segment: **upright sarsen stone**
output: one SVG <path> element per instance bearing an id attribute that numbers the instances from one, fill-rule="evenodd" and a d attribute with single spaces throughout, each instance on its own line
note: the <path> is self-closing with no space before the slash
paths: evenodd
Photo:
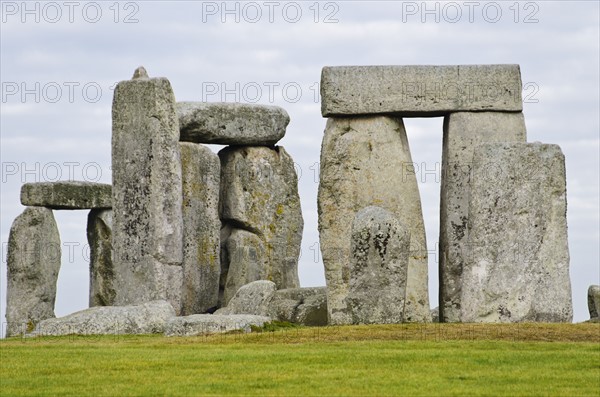
<path id="1" fill-rule="evenodd" d="M 89 306 L 111 306 L 114 304 L 115 296 L 114 282 L 115 274 L 113 262 L 113 248 L 112 238 L 113 216 L 112 210 L 91 210 L 88 216 L 87 227 L 87 237 L 90 250 L 90 287 Z"/>
<path id="2" fill-rule="evenodd" d="M 40 321 L 55 317 L 54 306 L 56 295 L 56 285 L 61 262 L 61 250 L 59 233 L 52 210 L 42 207 L 28 207 L 14 221 L 9 234 L 7 268 L 7 336 L 12 336 L 30 332 Z"/>
<path id="3" fill-rule="evenodd" d="M 141 67 L 132 80 L 120 82 L 115 89 L 113 104 L 112 165 L 113 179 L 113 240 L 115 275 L 115 305 L 128 305 L 160 300 L 168 300 L 179 314 L 181 305 L 182 271 L 182 192 L 178 121 L 175 108 L 175 98 L 169 81 L 164 78 L 149 78 Z"/>
<path id="4" fill-rule="evenodd" d="M 328 291 L 328 307 L 330 322 L 334 324 L 347 324 L 353 322 L 345 302 L 350 281 L 351 231 L 353 219 L 358 211 L 365 207 L 373 205 L 381 207 L 393 213 L 410 232 L 410 251 L 406 290 L 405 321 L 429 322 L 428 273 L 426 239 L 419 192 L 403 121 L 399 119 L 383 116 L 354 118 L 332 118 L 328 120 L 322 145 L 320 180 L 318 199 L 320 246 L 322 252 Z"/>
<path id="5" fill-rule="evenodd" d="M 440 287 L 439 300 L 440 322 L 460 322 L 460 298 L 462 279 L 462 270 L 466 259 L 468 232 L 467 228 L 469 207 L 468 202 L 471 189 L 471 175 L 474 150 L 478 144 L 504 142 L 526 142 L 526 130 L 523 113 L 479 112 L 457 112 L 444 117 L 444 126 L 440 204 L 440 236 L 439 240 L 440 258 L 439 267 Z"/>
<path id="6" fill-rule="evenodd" d="M 183 273 L 182 314 L 187 315 L 204 313 L 218 304 L 220 269 L 220 230 L 221 224 L 218 211 L 220 180 L 220 164 L 219 157 L 206 146 L 194 143 L 180 142 L 182 172 L 183 194 Z"/>
<path id="7" fill-rule="evenodd" d="M 473 177 L 469 202 L 468 241 L 468 254 L 463 271 L 463 282 L 461 294 L 461 322 L 570 322 L 572 317 L 571 286 L 569 276 L 569 258 L 566 213 L 566 181 L 564 157 L 558 146 L 538 143 L 483 144 L 475 150 L 473 160 Z"/>
<path id="8" fill-rule="evenodd" d="M 589 312 L 591 321 L 599 321 L 600 307 L 600 285 L 591 285 L 588 289 L 587 297 L 588 307 Z"/>

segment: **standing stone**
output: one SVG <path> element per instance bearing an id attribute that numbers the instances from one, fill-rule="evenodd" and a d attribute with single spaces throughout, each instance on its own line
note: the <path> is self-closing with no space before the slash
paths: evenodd
<path id="1" fill-rule="evenodd" d="M 598 321 L 600 316 L 599 317 L 600 311 L 600 285 L 591 285 L 588 289 L 588 307 L 590 315 L 590 320 L 594 321 Z"/>
<path id="2" fill-rule="evenodd" d="M 28 207 L 14 221 L 9 234 L 7 268 L 7 336 L 13 336 L 29 332 L 42 320 L 55 317 L 54 308 L 56 293 L 56 285 L 61 262 L 61 249 L 59 233 L 52 210 L 42 207 Z"/>
<path id="3" fill-rule="evenodd" d="M 369 324 L 402 323 L 404 314 L 406 284 L 410 245 L 410 233 L 392 213 L 382 208 L 374 206 L 369 206 L 358 212 L 355 217 L 352 225 L 349 287 L 346 303 L 354 324 Z"/>
<path id="4" fill-rule="evenodd" d="M 87 229 L 87 237 L 90 250 L 90 287 L 89 306 L 113 306 L 116 293 L 114 287 L 114 282 L 115 274 L 113 262 L 112 228 L 113 226 L 113 214 L 112 210 L 91 210 L 88 216 Z"/>
<path id="5" fill-rule="evenodd" d="M 138 68 L 133 80 L 120 82 L 115 89 L 113 104 L 112 167 L 113 175 L 113 201 L 114 217 L 113 240 L 115 275 L 115 305 L 128 305 L 160 300 L 168 300 L 179 314 L 181 310 L 182 268 L 182 195 L 181 168 L 179 146 L 179 129 L 175 106 L 175 98 L 169 81 L 165 78 L 148 78 L 145 72 Z"/>
<path id="6" fill-rule="evenodd" d="M 221 224 L 218 213 L 220 170 L 220 162 L 218 156 L 207 147 L 199 144 L 180 142 L 182 169 L 183 199 L 183 273 L 182 314 L 186 315 L 203 313 L 217 306 L 218 302 L 220 270 L 220 230 Z"/>
<path id="7" fill-rule="evenodd" d="M 404 321 L 428 322 L 430 318 L 428 292 L 428 265 L 425 232 L 419 192 L 404 125 L 402 119 L 380 116 L 355 118 L 332 118 L 328 120 L 321 150 L 321 165 L 318 201 L 320 244 L 327 282 L 329 319 L 332 324 L 348 324 L 353 321 L 345 303 L 350 280 L 351 242 L 351 231 L 353 219 L 359 210 L 372 205 L 381 207 L 393 213 L 410 231 L 410 252 L 408 268 Z"/>
<path id="8" fill-rule="evenodd" d="M 467 250 L 465 244 L 468 240 L 467 228 L 469 207 L 468 202 L 471 189 L 471 168 L 475 146 L 484 143 L 511 142 L 526 142 L 526 131 L 523 113 L 484 112 L 480 113 L 460 112 L 451 114 L 445 117 L 444 124 L 440 210 L 440 236 L 439 240 L 440 256 L 439 270 L 440 278 L 440 292 L 439 296 L 440 322 L 460 322 L 460 299 L 463 267 Z"/>
<path id="9" fill-rule="evenodd" d="M 463 273 L 461 304 L 461 322 L 570 322 L 572 318 L 571 285 L 569 275 L 569 259 L 566 214 L 566 181 L 564 157 L 558 145 L 517 143 L 480 145 L 475 151 L 473 159 L 473 175 L 469 205 L 469 250 Z"/>
<path id="10" fill-rule="evenodd" d="M 257 236 L 264 247 L 266 267 L 263 278 L 274 282 L 278 289 L 299 287 L 297 267 L 303 228 L 303 220 L 298 192 L 297 177 L 292 159 L 283 147 L 227 147 L 219 152 L 221 167 L 220 215 L 223 223 L 237 229 L 242 229 Z M 232 265 L 239 266 L 230 256 L 227 267 L 232 271 Z M 238 289 L 225 294 L 229 297 Z"/>

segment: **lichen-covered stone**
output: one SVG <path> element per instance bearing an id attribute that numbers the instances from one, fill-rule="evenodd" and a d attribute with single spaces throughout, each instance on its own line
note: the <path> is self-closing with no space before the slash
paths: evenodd
<path id="1" fill-rule="evenodd" d="M 220 151 L 221 169 L 220 215 L 222 222 L 232 228 L 241 229 L 255 234 L 263 244 L 266 263 L 263 279 L 271 280 L 276 283 L 278 289 L 299 287 L 297 267 L 303 228 L 303 222 L 298 191 L 297 177 L 292 159 L 283 147 L 229 147 Z M 232 265 L 238 265 L 233 259 L 225 257 L 230 262 L 223 266 L 232 271 Z"/>
<path id="2" fill-rule="evenodd" d="M 461 322 L 572 322 L 572 309 L 566 213 L 566 182 L 564 156 L 558 146 L 538 143 L 499 143 L 481 145 L 475 150 L 473 158 L 473 174 L 469 204 L 469 250 L 464 268 L 461 301 Z"/>
<path id="3" fill-rule="evenodd" d="M 289 116 L 284 109 L 276 106 L 271 106 L 237 103 L 178 102 L 177 110 L 181 132 L 181 140 L 190 142 L 232 145 L 274 145 L 284 136 L 290 120 Z"/>
<path id="4" fill-rule="evenodd" d="M 600 312 L 600 285 L 591 285 L 588 289 L 587 299 L 589 312 L 590 314 L 590 319 L 598 321 Z"/>
<path id="5" fill-rule="evenodd" d="M 172 306 L 166 301 L 153 301 L 144 304 L 131 306 L 119 306 L 93 307 L 59 318 L 48 319 L 40 322 L 34 331 L 26 336 L 32 337 L 41 336 L 82 335 L 110 335 L 133 334 L 152 334 L 163 333 L 167 322 L 175 316 L 175 312 Z"/>
<path id="6" fill-rule="evenodd" d="M 270 307 L 276 288 L 275 283 L 267 280 L 257 280 L 240 287 L 233 297 L 232 297 L 227 306 L 216 311 L 215 314 L 229 315 L 230 314 L 249 314 L 263 316 L 268 316 Z"/>
<path id="7" fill-rule="evenodd" d="M 522 89 L 519 65 L 478 65 L 438 66 L 408 65 L 406 66 L 349 66 L 323 67 L 321 79 L 321 112 L 324 117 L 392 113 L 401 116 L 438 116 L 460 111 L 522 111 L 521 93 Z"/>
<path id="8" fill-rule="evenodd" d="M 42 320 L 55 317 L 54 308 L 56 293 L 56 285 L 61 262 L 61 247 L 59 233 L 52 210 L 42 207 L 28 207 L 14 221 L 9 234 L 7 257 L 7 304 L 6 308 L 7 330 L 6 336 L 19 335 L 29 331 Z"/>
<path id="9" fill-rule="evenodd" d="M 468 203 L 471 184 L 471 168 L 474 150 L 479 144 L 503 142 L 526 142 L 526 130 L 523 113 L 483 112 L 459 112 L 445 116 L 444 127 L 440 205 L 439 271 L 440 277 L 440 316 L 442 322 L 460 322 L 460 299 L 462 279 L 462 270 L 466 259 L 464 255 L 467 251 L 468 232 L 467 228 L 469 207 Z"/>
<path id="10" fill-rule="evenodd" d="M 111 306 L 114 304 L 115 296 L 114 282 L 115 274 L 113 262 L 112 236 L 113 214 L 112 210 L 91 210 L 88 216 L 87 227 L 87 238 L 90 249 L 90 285 L 89 306 Z"/>
<path id="11" fill-rule="evenodd" d="M 284 321 L 309 326 L 324 326 L 328 324 L 327 301 L 327 294 L 326 287 L 307 287 L 303 288 L 295 288 L 276 290 L 271 304 L 269 316 L 280 321 Z"/>
<path id="12" fill-rule="evenodd" d="M 112 155 L 113 189 L 113 241 L 115 277 L 115 305 L 129 305 L 158 300 L 168 300 L 179 314 L 181 309 L 182 271 L 182 190 L 179 142 L 179 127 L 175 107 L 175 98 L 169 81 L 164 78 L 146 78 L 140 74 L 139 78 L 120 82 L 115 89 L 113 102 Z"/>
<path id="13" fill-rule="evenodd" d="M 20 198 L 22 204 L 26 206 L 41 206 L 53 209 L 73 210 L 80 209 L 107 209 L 112 207 L 112 185 L 106 184 L 78 181 L 58 181 L 56 182 L 43 182 L 27 183 L 22 186 Z"/>
<path id="14" fill-rule="evenodd" d="M 320 179 L 318 198 L 320 244 L 325 270 L 327 284 L 329 317 L 332 324 L 350 324 L 352 320 L 345 302 L 350 280 L 351 242 L 351 226 L 356 213 L 367 206 L 375 205 L 390 211 L 409 229 L 411 238 L 406 293 L 404 321 L 428 322 L 430 318 L 428 291 L 428 268 L 426 239 L 419 192 L 406 134 L 402 120 L 384 116 L 354 118 L 332 118 L 328 120 L 322 145 Z"/>
<path id="15" fill-rule="evenodd" d="M 221 267 L 220 260 L 220 230 L 221 224 L 218 211 L 220 180 L 220 162 L 218 156 L 208 148 L 199 144 L 180 142 L 182 169 L 183 203 L 183 274 L 182 315 L 188 315 L 206 312 L 218 306 L 219 284 Z"/>
<path id="16" fill-rule="evenodd" d="M 406 284 L 410 246 L 410 233 L 394 214 L 382 208 L 374 206 L 369 206 L 359 211 L 354 218 L 351 235 L 350 277 L 346 304 L 350 315 L 354 324 L 369 324 L 402 323 L 404 315 Z"/>
<path id="17" fill-rule="evenodd" d="M 267 322 L 272 320 L 268 317 L 244 314 L 230 315 L 204 314 L 197 314 L 188 316 L 171 318 L 166 327 L 165 332 L 165 336 L 190 336 L 214 334 L 240 330 L 246 333 L 251 332 L 251 326 L 261 327 Z"/>

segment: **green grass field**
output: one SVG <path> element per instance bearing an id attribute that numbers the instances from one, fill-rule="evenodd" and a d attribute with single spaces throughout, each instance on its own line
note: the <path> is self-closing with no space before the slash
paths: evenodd
<path id="1" fill-rule="evenodd" d="M 440 324 L 418 325 L 397 325 L 278 329 L 273 332 L 204 336 L 184 338 L 168 338 L 161 336 L 77 336 L 29 339 L 14 338 L 0 341 L 0 394 L 8 396 L 39 395 L 156 396 L 163 395 L 334 396 L 363 395 L 368 396 L 431 395 L 584 396 L 600 396 L 600 324 L 553 325 L 547 324 L 494 325 Z"/>

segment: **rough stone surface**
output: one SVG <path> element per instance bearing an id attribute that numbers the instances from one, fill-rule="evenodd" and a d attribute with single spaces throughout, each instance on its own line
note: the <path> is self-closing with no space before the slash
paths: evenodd
<path id="1" fill-rule="evenodd" d="M 462 270 L 466 259 L 464 255 L 467 251 L 468 233 L 467 227 L 469 207 L 468 202 L 471 189 L 471 170 L 474 149 L 480 144 L 506 142 L 526 142 L 526 130 L 523 113 L 479 112 L 458 112 L 447 116 L 444 121 L 444 128 L 440 206 L 440 232 L 439 245 L 440 257 L 439 261 L 440 289 L 439 299 L 440 315 L 443 322 L 460 322 L 460 298 L 462 279 Z"/>
<path id="2" fill-rule="evenodd" d="M 137 79 L 119 82 L 115 90 L 113 104 L 112 161 L 113 183 L 113 240 L 115 276 L 115 305 L 128 305 L 158 300 L 168 300 L 179 314 L 181 309 L 182 271 L 182 190 L 179 142 L 179 129 L 175 106 L 175 98 L 169 81 L 164 78 L 147 78 L 141 76 Z"/>
<path id="3" fill-rule="evenodd" d="M 599 319 L 600 309 L 600 285 L 591 285 L 588 289 L 588 307 L 590 315 L 590 320 Z"/>
<path id="4" fill-rule="evenodd" d="M 323 67 L 321 79 L 321 112 L 324 117 L 348 115 L 375 114 L 393 113 L 400 116 L 438 116 L 457 111 L 522 111 L 522 101 L 521 96 L 522 86 L 519 65 L 471 65 L 449 66 L 415 66 L 353 66 Z"/>
<path id="5" fill-rule="evenodd" d="M 220 266 L 220 231 L 221 223 L 219 217 L 218 209 L 220 182 L 220 162 L 218 156 L 208 148 L 199 144 L 180 142 L 182 169 L 183 203 L 183 274 L 182 315 L 203 313 L 217 307 L 219 294 Z"/>
<path id="6" fill-rule="evenodd" d="M 111 185 L 98 183 L 75 181 L 59 181 L 57 182 L 44 182 L 26 183 L 22 186 L 20 199 L 22 204 L 26 206 L 41 206 L 53 209 L 68 209 L 73 210 L 77 209 L 112 208 L 112 189 Z"/>
<path id="7" fill-rule="evenodd" d="M 221 171 L 220 218 L 226 226 L 235 229 L 241 229 L 253 233 L 263 243 L 266 266 L 260 279 L 265 279 L 275 282 L 278 289 L 299 287 L 297 267 L 303 228 L 303 222 L 298 191 L 297 177 L 292 159 L 283 147 L 229 147 L 220 151 Z M 223 257 L 226 263 L 222 267 L 232 271 L 232 265 L 239 266 L 229 253 Z M 255 280 L 247 279 L 243 284 L 234 283 L 236 289 L 225 294 L 230 296 L 242 285 Z M 262 262 L 259 255 L 254 262 Z"/>
<path id="8" fill-rule="evenodd" d="M 229 302 L 227 306 L 216 311 L 215 314 L 229 315 L 230 314 L 249 314 L 263 316 L 268 316 L 270 307 L 276 288 L 275 283 L 265 280 L 258 280 L 245 285 L 240 288 Z"/>
<path id="9" fill-rule="evenodd" d="M 310 326 L 324 326 L 328 324 L 327 303 L 327 294 L 326 287 L 309 287 L 305 288 L 294 288 L 275 291 L 270 310 L 269 316 L 280 321 L 285 321 Z"/>
<path id="10" fill-rule="evenodd" d="M 114 281 L 115 275 L 113 262 L 112 237 L 113 214 L 111 210 L 91 210 L 88 216 L 87 229 L 87 237 L 90 250 L 90 287 L 89 306 L 113 306 L 115 297 Z"/>
<path id="11" fill-rule="evenodd" d="M 177 109 L 181 133 L 181 140 L 190 142 L 232 145 L 274 145 L 284 136 L 290 120 L 289 116 L 284 109 L 276 106 L 271 106 L 235 103 L 178 102 Z"/>
<path id="12" fill-rule="evenodd" d="M 402 323 L 404 315 L 406 284 L 410 245 L 410 233 L 394 214 L 382 208 L 374 206 L 369 206 L 359 211 L 356 215 L 352 224 L 349 286 L 346 304 L 351 317 L 354 324 L 369 324 Z"/>
<path id="13" fill-rule="evenodd" d="M 240 315 L 197 314 L 188 316 L 171 318 L 166 327 L 165 332 L 165 336 L 190 336 L 229 332 L 236 330 L 241 330 L 246 333 L 251 332 L 251 326 L 261 327 L 265 323 L 272 320 L 268 317 L 244 314 Z"/>
<path id="14" fill-rule="evenodd" d="M 35 330 L 26 336 L 57 336 L 74 334 L 79 335 L 109 335 L 132 334 L 150 334 L 163 333 L 167 322 L 176 315 L 173 308 L 167 301 L 153 301 L 144 304 L 132 306 L 118 306 L 94 307 L 71 314 L 64 317 L 45 320 L 39 323 Z"/>
<path id="15" fill-rule="evenodd" d="M 564 156 L 558 146 L 538 143 L 483 144 L 475 150 L 473 160 L 473 175 L 469 205 L 469 250 L 463 273 L 463 282 L 461 300 L 461 322 L 572 322 L 572 310 L 566 214 L 566 182 Z"/>
<path id="16" fill-rule="evenodd" d="M 54 308 L 56 293 L 56 285 L 61 262 L 61 248 L 59 232 L 53 214 L 52 210 L 42 207 L 28 207 L 14 221 L 10 230 L 7 255 L 7 304 L 6 308 L 7 330 L 6 336 L 12 336 L 22 334 L 30 330 L 39 322 L 46 319 L 55 317 Z"/>
<path id="17" fill-rule="evenodd" d="M 359 210 L 372 205 L 379 206 L 393 213 L 410 231 L 411 238 L 404 321 L 428 322 L 430 318 L 428 291 L 428 268 L 425 232 L 419 192 L 406 134 L 402 120 L 383 116 L 354 118 L 332 118 L 328 120 L 321 150 L 321 166 L 318 202 L 320 243 L 327 283 L 329 316 L 331 324 L 350 324 L 352 320 L 345 303 L 350 279 L 350 256 L 351 228 L 354 217 Z"/>
<path id="18" fill-rule="evenodd" d="M 432 323 L 439 323 L 440 321 L 439 311 L 439 307 L 437 307 L 431 310 L 431 319 Z"/>

